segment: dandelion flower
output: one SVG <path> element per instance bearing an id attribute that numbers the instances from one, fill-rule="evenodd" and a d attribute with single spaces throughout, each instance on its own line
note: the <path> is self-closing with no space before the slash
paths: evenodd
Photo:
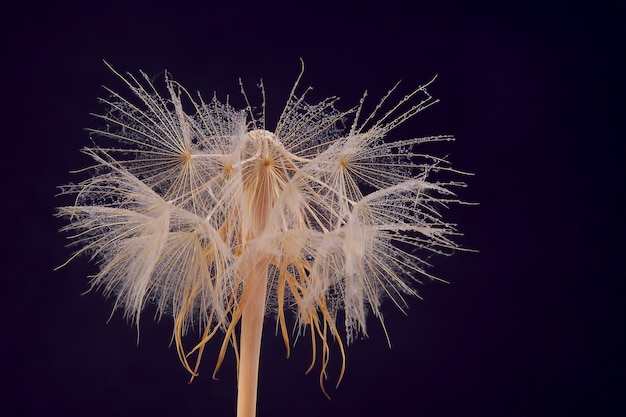
<path id="1" fill-rule="evenodd" d="M 263 102 L 258 114 L 252 109 L 242 86 L 247 108 L 240 111 L 214 97 L 206 102 L 166 76 L 164 97 L 145 74 L 140 77 L 117 74 L 135 96 L 130 100 L 107 88 L 110 97 L 101 100 L 109 110 L 98 117 L 106 127 L 91 130 L 99 145 L 82 150 L 94 160 L 89 179 L 62 187 L 62 194 L 75 196 L 75 204 L 59 208 L 58 215 L 70 221 L 62 230 L 70 233 L 76 256 L 86 254 L 99 264 L 99 272 L 91 278 L 91 286 L 103 290 L 136 326 L 146 304 L 154 303 L 158 316 L 173 316 L 173 336 L 180 360 L 194 378 L 206 343 L 222 331 L 224 335 L 215 371 L 219 369 L 230 344 L 238 360 L 238 417 L 255 416 L 259 356 L 264 316 L 274 316 L 289 357 L 291 312 L 298 334 L 309 331 L 313 355 L 310 369 L 319 363 L 322 390 L 334 339 L 342 358 L 340 381 L 345 367 L 344 345 L 365 332 L 368 310 L 382 321 L 381 300 L 387 298 L 401 308 L 406 307 L 405 296 L 417 296 L 413 283 L 421 277 L 435 278 L 424 269 L 430 254 L 449 254 L 458 247 L 451 239 L 456 233 L 454 225 L 443 221 L 438 211 L 449 203 L 458 201 L 451 189 L 461 183 L 432 179 L 440 173 L 458 173 L 445 160 L 417 152 L 416 148 L 423 143 L 452 140 L 451 136 L 430 136 L 389 142 L 387 136 L 393 129 L 436 102 L 427 91 L 427 84 L 389 105 L 397 85 L 389 91 L 367 116 L 363 110 L 366 93 L 357 106 L 344 112 L 336 108 L 336 96 L 311 105 L 304 100 L 308 90 L 297 93 L 301 72 L 273 131 L 266 130 L 265 89 L 260 85 Z M 200 330 L 200 339 L 190 350 L 183 345 L 183 337 L 192 327 Z"/>

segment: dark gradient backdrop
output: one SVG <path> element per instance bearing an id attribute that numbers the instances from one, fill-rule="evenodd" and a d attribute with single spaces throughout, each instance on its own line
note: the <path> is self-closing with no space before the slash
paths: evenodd
<path id="1" fill-rule="evenodd" d="M 408 6 L 386 1 L 324 4 L 311 1 L 293 1 L 281 6 L 265 2 L 178 2 L 155 2 L 139 5 L 104 2 L 4 2 L 0 9 L 0 38 L 2 42 L 2 261 L 2 381 L 0 415 L 23 416 L 234 416 L 236 394 L 233 357 L 229 356 L 216 383 L 210 379 L 218 342 L 206 354 L 200 377 L 190 386 L 170 342 L 171 321 L 154 324 L 149 311 L 144 317 L 139 346 L 134 329 L 117 313 L 108 321 L 112 303 L 96 293 L 81 296 L 95 267 L 82 258 L 57 272 L 51 271 L 71 254 L 53 216 L 54 206 L 68 202 L 54 197 L 55 187 L 74 179 L 68 172 L 89 162 L 78 150 L 90 142 L 84 129 L 99 123 L 88 113 L 103 111 L 96 98 L 104 93 L 102 84 L 124 91 L 124 85 L 100 62 L 104 58 L 121 71 L 143 71 L 159 80 L 165 68 L 189 90 L 230 96 L 240 106 L 238 78 L 242 78 L 252 96 L 261 77 L 267 89 L 270 121 L 276 118 L 300 69 L 299 56 L 307 62 L 303 85 L 314 85 L 311 99 L 340 95 L 342 108 L 353 106 L 367 87 L 372 102 L 403 78 L 402 94 L 439 73 L 432 91 L 442 101 L 406 124 L 395 136 L 454 133 L 458 142 L 424 150 L 448 156 L 456 167 L 476 173 L 461 197 L 481 204 L 476 207 L 453 207 L 446 215 L 461 225 L 464 246 L 481 250 L 478 254 L 460 253 L 449 259 L 434 259 L 435 271 L 452 284 L 426 282 L 421 289 L 425 301 L 412 300 L 408 317 L 388 303 L 384 310 L 393 347 L 389 349 L 379 325 L 372 319 L 369 338 L 349 347 L 346 377 L 329 402 L 317 387 L 317 375 L 304 375 L 310 356 L 308 343 L 299 343 L 288 361 L 270 322 L 266 328 L 261 361 L 259 416 L 618 416 L 625 412 L 623 241 L 623 141 L 624 104 L 623 71 L 625 8 L 609 2 L 531 1 L 508 7 L 501 2 L 417 1 Z"/>

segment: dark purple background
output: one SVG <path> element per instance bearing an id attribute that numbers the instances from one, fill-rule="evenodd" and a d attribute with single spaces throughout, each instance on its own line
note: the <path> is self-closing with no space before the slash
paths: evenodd
<path id="1" fill-rule="evenodd" d="M 371 319 L 369 340 L 358 341 L 348 349 L 348 367 L 344 381 L 328 401 L 317 387 L 317 374 L 303 375 L 311 355 L 305 338 L 296 346 L 289 361 L 268 320 L 262 352 L 258 416 L 612 416 L 625 415 L 624 319 L 623 222 L 623 142 L 624 104 L 623 71 L 625 8 L 607 2 L 533 1 L 505 7 L 498 2 L 419 2 L 405 7 L 385 1 L 323 6 L 318 2 L 293 2 L 281 7 L 269 3 L 219 2 L 232 5 L 221 8 L 173 2 L 134 6 L 103 2 L 78 5 L 25 3 L 1 6 L 3 120 L 2 179 L 4 216 L 2 296 L 2 415 L 127 416 L 234 416 L 236 394 L 233 357 L 229 355 L 217 383 L 210 378 L 218 342 L 206 353 L 201 376 L 191 386 L 170 342 L 171 321 L 154 324 L 149 313 L 144 318 L 138 347 L 135 330 L 117 313 L 107 324 L 112 303 L 96 293 L 81 296 L 95 267 L 81 258 L 56 273 L 51 271 L 70 255 L 54 217 L 56 186 L 74 179 L 68 172 L 89 163 L 78 151 L 90 142 L 84 129 L 97 123 L 88 113 L 103 111 L 95 98 L 104 94 L 102 83 L 122 91 L 123 87 L 101 62 L 104 58 L 121 71 L 143 71 L 158 78 L 165 68 L 188 89 L 238 98 L 240 76 L 252 92 L 261 77 L 267 89 L 269 114 L 277 116 L 298 73 L 300 56 L 307 62 L 303 85 L 314 85 L 312 99 L 341 95 L 341 108 L 352 107 L 367 87 L 373 102 L 399 79 L 404 79 L 402 94 L 439 73 L 432 91 L 442 101 L 396 132 L 400 136 L 455 133 L 458 142 L 426 150 L 447 155 L 456 167 L 476 173 L 461 197 L 481 204 L 476 207 L 454 207 L 446 215 L 461 225 L 464 246 L 481 250 L 478 254 L 460 253 L 449 259 L 436 259 L 434 272 L 450 281 L 450 285 L 428 282 L 420 289 L 425 301 L 412 300 L 408 317 L 399 313 L 389 301 L 384 309 L 393 348 L 389 350 L 379 324 Z M 336 365 L 327 386 L 334 384 Z"/>

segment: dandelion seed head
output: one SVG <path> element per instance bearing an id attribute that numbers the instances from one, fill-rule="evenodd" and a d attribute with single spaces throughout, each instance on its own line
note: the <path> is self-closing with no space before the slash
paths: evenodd
<path id="1" fill-rule="evenodd" d="M 449 254 L 459 247 L 454 243 L 455 227 L 441 218 L 441 209 L 457 201 L 452 188 L 460 183 L 431 181 L 433 173 L 459 174 L 445 160 L 417 152 L 424 143 L 452 140 L 446 135 L 388 141 L 389 132 L 435 102 L 423 85 L 394 104 L 388 104 L 397 84 L 366 116 L 364 108 L 365 95 L 357 107 L 344 111 L 336 109 L 336 96 L 311 105 L 304 100 L 308 89 L 298 96 L 296 84 L 273 131 L 266 130 L 264 100 L 261 114 L 236 109 L 214 96 L 209 102 L 191 94 L 167 75 L 163 96 L 144 73 L 141 77 L 119 75 L 134 97 L 128 99 L 112 90 L 101 100 L 108 112 L 96 116 L 107 127 L 91 130 L 98 146 L 83 149 L 94 161 L 91 178 L 62 188 L 62 194 L 74 196 L 75 204 L 59 208 L 59 216 L 69 219 L 63 230 L 69 233 L 77 255 L 86 254 L 101 267 L 91 285 L 102 290 L 136 325 L 147 303 L 156 304 L 157 316 L 172 315 L 175 341 L 183 365 L 195 376 L 204 345 L 220 330 L 225 332 L 222 354 L 230 343 L 237 349 L 236 329 L 244 311 L 260 293 L 265 313 L 275 317 L 289 353 L 288 312 L 292 310 L 299 333 L 309 330 L 313 348 L 321 343 L 321 378 L 326 376 L 330 341 L 335 338 L 343 355 L 343 345 L 366 333 L 368 312 L 382 320 L 381 303 L 385 297 L 404 310 L 407 296 L 417 296 L 413 283 L 424 277 L 435 278 L 424 269 L 430 254 Z M 184 348 L 182 337 L 192 327 L 198 329 L 201 339 L 190 351 Z M 190 353 L 197 353 L 196 365 L 189 364 Z M 343 331 L 336 321 L 343 310 Z"/>

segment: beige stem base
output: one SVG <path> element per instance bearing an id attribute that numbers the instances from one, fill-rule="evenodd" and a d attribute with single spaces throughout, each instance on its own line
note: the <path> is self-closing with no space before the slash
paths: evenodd
<path id="1" fill-rule="evenodd" d="M 240 355 L 238 375 L 238 386 L 237 417 L 256 417 L 256 411 L 258 376 L 261 341 L 265 309 L 266 284 L 265 279 L 267 271 L 260 267 L 253 273 L 244 289 L 245 295 L 245 303 L 242 307 L 241 332 L 239 341 L 240 349 Z"/>

